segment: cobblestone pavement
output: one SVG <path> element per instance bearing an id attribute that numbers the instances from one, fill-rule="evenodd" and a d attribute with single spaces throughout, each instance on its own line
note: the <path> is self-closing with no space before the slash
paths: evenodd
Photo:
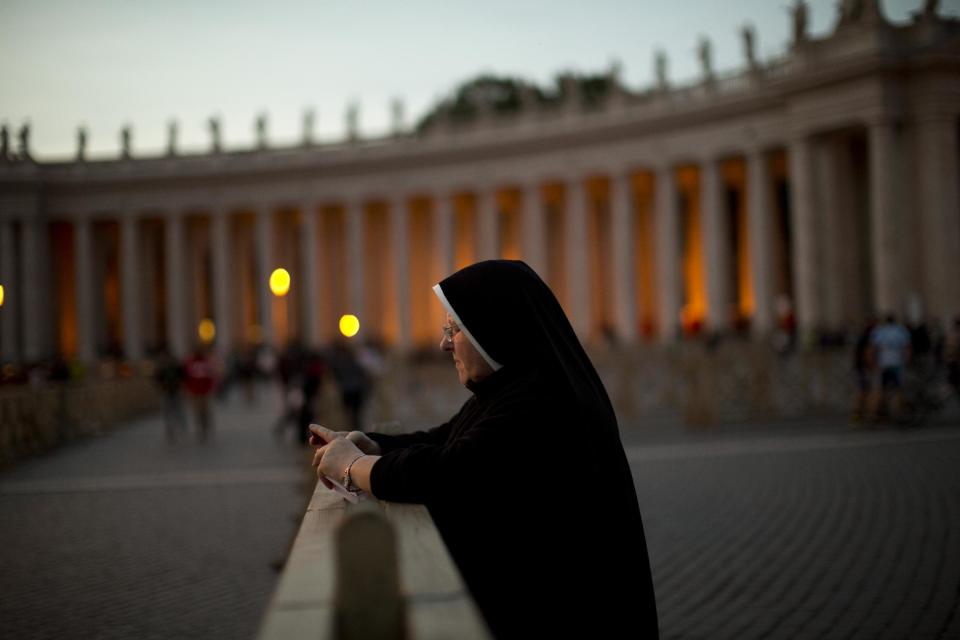
<path id="1" fill-rule="evenodd" d="M 850 433 L 840 424 L 770 435 L 712 436 L 699 434 L 673 441 L 639 446 L 637 435 L 626 433 L 624 438 L 643 512 L 663 638 L 960 638 L 960 428 L 945 426 L 914 431 L 882 430 Z"/>
<path id="2" fill-rule="evenodd" d="M 278 577 L 270 563 L 283 560 L 307 503 L 308 455 L 289 442 L 278 442 L 272 435 L 273 403 L 268 400 L 251 409 L 237 401 L 217 408 L 215 437 L 203 444 L 190 437 L 168 445 L 160 419 L 145 419 L 100 437 L 24 463 L 0 476 L 0 634 L 1 638 L 253 638 Z"/>
<path id="3" fill-rule="evenodd" d="M 960 427 L 942 426 L 913 431 L 881 430 L 852 432 L 840 423 L 816 421 L 798 425 L 752 425 L 741 433 L 625 430 L 624 439 L 643 511 L 664 638 L 960 638 Z M 26 463 L 0 476 L 0 636 L 8 638 L 253 638 L 277 578 L 270 563 L 282 559 L 305 506 L 304 485 L 312 485 L 306 453 L 272 439 L 273 402 L 250 409 L 237 402 L 218 409 L 216 438 L 204 445 L 189 438 L 174 445 L 165 443 L 159 419 L 142 420 L 110 434 Z"/>

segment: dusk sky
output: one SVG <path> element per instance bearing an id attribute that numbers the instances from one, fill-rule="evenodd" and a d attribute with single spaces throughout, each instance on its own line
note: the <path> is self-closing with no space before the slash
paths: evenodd
<path id="1" fill-rule="evenodd" d="M 134 155 L 152 155 L 164 150 L 167 121 L 178 120 L 181 151 L 201 151 L 209 146 L 208 117 L 220 116 L 226 149 L 249 147 L 253 140 L 256 114 L 268 113 L 271 145 L 290 145 L 300 139 L 302 113 L 308 106 L 317 112 L 317 137 L 326 142 L 343 137 L 346 105 L 358 101 L 363 135 L 382 135 L 389 127 L 391 98 L 403 98 L 409 125 L 458 84 L 482 72 L 516 75 L 547 85 L 559 71 L 600 72 L 619 59 L 627 86 L 636 90 L 652 84 L 654 50 L 667 51 L 671 80 L 682 83 L 698 76 L 697 41 L 702 34 L 712 39 L 715 69 L 721 73 L 741 67 L 743 58 L 739 28 L 748 22 L 756 26 L 758 54 L 765 59 L 784 53 L 790 32 L 789 0 L 676 0 L 670 2 L 599 0 L 591 2 L 529 1 L 364 2 L 279 0 L 272 2 L 91 0 L 3 0 L 0 7 L 0 122 L 9 126 L 13 141 L 23 121 L 31 122 L 31 146 L 38 159 L 70 158 L 75 152 L 76 128 L 83 123 L 89 130 L 88 150 L 94 158 L 117 155 L 121 126 L 132 124 Z M 828 32 L 835 23 L 837 1 L 813 0 L 810 4 L 810 32 L 815 36 Z M 891 21 L 903 22 L 924 3 L 920 0 L 885 0 L 880 4 Z M 960 17 L 960 0 L 943 0 L 942 14 Z"/>

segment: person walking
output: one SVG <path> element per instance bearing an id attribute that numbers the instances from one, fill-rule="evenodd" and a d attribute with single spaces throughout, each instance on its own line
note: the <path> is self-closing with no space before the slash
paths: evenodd
<path id="1" fill-rule="evenodd" d="M 870 340 L 872 359 L 879 374 L 879 384 L 874 393 L 874 400 L 871 413 L 874 420 L 878 420 L 882 413 L 892 420 L 898 420 L 901 415 L 901 393 L 905 366 L 910 357 L 911 339 L 909 331 L 897 321 L 893 314 L 887 314 L 883 322 L 872 330 Z"/>
<path id="2" fill-rule="evenodd" d="M 198 346 L 184 364 L 185 386 L 191 397 L 197 428 L 197 436 L 200 441 L 206 441 L 213 428 L 210 403 L 210 398 L 216 386 L 216 377 L 214 364 L 204 347 Z"/>
<path id="3" fill-rule="evenodd" d="M 164 347 L 161 351 L 157 360 L 154 375 L 154 379 L 160 388 L 163 396 L 163 410 L 166 435 L 168 442 L 174 443 L 186 429 L 186 419 L 181 392 L 184 379 L 184 368 Z"/>

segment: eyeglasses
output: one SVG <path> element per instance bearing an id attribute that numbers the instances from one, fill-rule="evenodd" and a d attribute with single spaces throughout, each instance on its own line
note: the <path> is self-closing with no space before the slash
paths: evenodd
<path id="1" fill-rule="evenodd" d="M 459 327 L 453 324 L 447 324 L 442 326 L 442 341 L 448 341 L 452 343 L 455 335 L 461 331 Z"/>

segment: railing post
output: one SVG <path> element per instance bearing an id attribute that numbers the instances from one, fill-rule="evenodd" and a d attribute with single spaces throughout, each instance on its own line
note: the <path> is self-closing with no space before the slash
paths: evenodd
<path id="1" fill-rule="evenodd" d="M 334 635 L 338 640 L 402 640 L 407 637 L 404 601 L 400 593 L 397 542 L 393 526 L 374 503 L 368 503 L 346 517 L 338 528 L 336 534 L 336 577 Z"/>

